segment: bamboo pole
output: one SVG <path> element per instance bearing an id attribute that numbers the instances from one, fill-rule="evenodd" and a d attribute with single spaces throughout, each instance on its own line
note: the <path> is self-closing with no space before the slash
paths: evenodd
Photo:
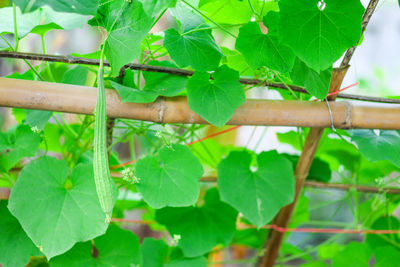
<path id="1" fill-rule="evenodd" d="M 307 177 L 317 149 L 324 130 L 320 128 L 311 128 L 308 135 L 301 155 L 297 164 L 294 173 L 296 182 L 294 202 L 282 208 L 274 220 L 275 224 L 279 227 L 287 228 L 302 190 L 306 177 Z M 265 253 L 258 265 L 262 267 L 272 267 L 274 264 L 279 254 L 280 248 L 283 242 L 284 232 L 273 230 L 271 230 L 267 241 L 265 245 Z M 355 45 L 347 50 L 341 63 L 340 68 L 333 69 L 332 74 L 329 92 L 334 92 L 338 91 L 346 74 L 349 67 L 349 63 L 355 51 L 356 47 Z M 374 11 L 379 0 L 371 0 L 362 18 L 362 30 L 361 34 L 363 34 Z M 334 101 L 337 98 L 335 93 L 326 100 Z"/>
<path id="2" fill-rule="evenodd" d="M 20 52 L 0 51 L 0 58 L 6 58 L 21 59 L 37 61 L 60 62 L 71 64 L 78 64 L 98 66 L 99 64 L 99 60 L 79 57 L 58 55 L 54 55 Z M 159 66 L 150 65 L 133 63 L 129 63 L 122 68 L 122 71 L 126 69 L 140 70 L 142 71 L 163 73 L 180 76 L 191 76 L 194 72 L 190 70 Z M 285 90 L 288 90 L 288 86 L 293 91 L 308 94 L 308 92 L 302 87 L 294 85 L 286 85 L 282 83 L 277 83 L 259 80 L 260 79 L 240 78 L 239 82 L 245 85 L 263 86 Z M 381 103 L 385 103 L 400 104 L 400 99 L 377 97 L 340 93 L 337 94 L 338 98 Z M 110 66 L 106 60 L 103 65 Z M 347 54 L 345 58 L 349 58 Z"/>
<path id="3" fill-rule="evenodd" d="M 0 106 L 20 108 L 48 110 L 62 112 L 93 115 L 96 99 L 96 88 L 64 84 L 23 80 L 16 79 L 0 78 Z M 317 102 L 286 100 L 253 100 L 249 99 L 237 109 L 228 124 L 235 125 L 261 125 L 311 127 L 322 128 L 331 127 L 331 120 L 327 104 L 323 102 Z M 160 98 L 153 103 L 144 104 L 122 103 L 118 94 L 115 90 L 107 90 L 106 94 L 107 100 L 107 109 L 108 117 L 115 118 L 124 118 L 165 123 L 197 123 L 206 124 L 207 122 L 189 108 L 186 97 L 167 98 Z M 400 129 L 400 105 L 392 104 L 375 104 L 369 103 L 340 101 L 342 102 L 330 102 L 334 126 L 341 129 L 358 128 L 381 129 Z"/>

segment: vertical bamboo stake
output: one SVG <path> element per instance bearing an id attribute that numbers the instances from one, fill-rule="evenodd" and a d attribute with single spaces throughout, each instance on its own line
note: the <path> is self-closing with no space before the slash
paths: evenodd
<path id="1" fill-rule="evenodd" d="M 274 220 L 275 224 L 280 227 L 287 228 L 300 194 L 304 185 L 305 180 L 308 174 L 321 138 L 324 130 L 323 128 L 311 128 L 306 140 L 302 153 L 296 166 L 294 174 L 296 182 L 295 195 L 294 201 L 290 204 L 282 208 Z M 272 267 L 274 264 L 279 254 L 279 251 L 283 241 L 284 233 L 273 230 L 271 230 L 267 241 L 264 255 L 259 262 L 259 266 L 264 267 Z M 349 63 L 351 58 L 357 46 L 355 46 L 348 49 L 339 68 L 333 69 L 332 74 L 329 92 L 335 92 L 339 90 L 346 73 L 349 67 Z M 376 7 L 379 0 L 371 0 L 364 14 L 362 21 L 362 35 Z M 336 98 L 335 94 L 327 98 L 333 102 Z"/>

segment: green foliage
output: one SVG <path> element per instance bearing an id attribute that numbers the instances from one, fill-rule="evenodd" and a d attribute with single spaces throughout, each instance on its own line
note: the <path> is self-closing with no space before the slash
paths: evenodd
<path id="1" fill-rule="evenodd" d="M 35 1 L 27 0 L 15 0 L 16 5 L 17 5 L 25 12 L 30 12 L 38 8 L 46 5 L 57 11 L 77 13 L 80 14 L 93 15 L 96 11 L 99 4 L 99 0 L 88 0 L 84 1 L 74 0 L 70 1 L 62 0 L 33 0 Z"/>
<path id="2" fill-rule="evenodd" d="M 142 262 L 141 252 L 139 246 L 139 238 L 135 235 L 114 225 L 110 225 L 106 233 L 105 234 L 94 239 L 93 242 L 78 243 L 70 250 L 66 253 L 53 258 L 50 261 L 50 266 L 60 267 L 67 266 L 86 266 L 90 267 L 121 266 L 139 266 Z"/>
<path id="3" fill-rule="evenodd" d="M 378 135 L 372 130 L 352 130 L 350 132 L 351 138 L 357 145 L 360 151 L 364 157 L 373 162 L 381 160 L 388 160 L 400 168 L 400 153 L 398 149 L 397 149 L 400 145 L 400 134 L 396 131 L 380 131 Z"/>
<path id="4" fill-rule="evenodd" d="M 189 79 L 187 86 L 188 92 L 188 102 L 191 109 L 197 113 L 203 118 L 214 125 L 220 127 L 229 121 L 237 107 L 244 103 L 245 99 L 244 91 L 242 86 L 239 82 L 239 74 L 225 65 L 221 65 L 212 75 L 212 79 L 210 79 L 210 74 L 206 72 L 195 72 L 193 76 Z"/>
<path id="5" fill-rule="evenodd" d="M 99 9 L 94 18 L 89 21 L 90 25 L 103 27 L 108 32 L 104 47 L 105 45 L 105 54 L 107 59 L 111 65 L 113 75 L 118 75 L 120 68 L 124 65 L 134 60 L 139 58 L 141 50 L 140 49 L 140 44 L 145 38 L 153 23 L 153 18 L 144 12 L 142 4 L 136 0 L 134 1 L 116 0 L 112 1 L 102 0 Z"/>
<path id="6" fill-rule="evenodd" d="M 182 145 L 175 144 L 170 147 L 166 146 L 160 149 L 157 156 L 148 156 L 138 161 L 136 167 L 136 176 L 140 179 L 137 185 L 138 189 L 143 195 L 144 200 L 153 208 L 161 208 L 166 206 L 179 207 L 193 205 L 196 201 L 199 195 L 200 190 L 199 183 L 199 179 L 203 173 L 203 169 L 199 161 L 191 152 L 188 148 Z"/>
<path id="7" fill-rule="evenodd" d="M 83 15 L 53 11 L 51 8 L 45 6 L 33 12 L 22 14 L 20 9 L 16 8 L 17 29 L 18 37 L 21 38 L 30 33 L 35 33 L 41 35 L 45 35 L 49 31 L 55 29 L 62 29 L 69 30 L 82 27 L 87 21 L 88 17 Z M 2 19 L 0 22 L 0 34 L 5 33 L 14 33 L 13 11 L 13 7 L 8 7 L 0 9 L 0 16 Z"/>
<path id="8" fill-rule="evenodd" d="M 104 216 L 99 204 L 94 184 L 92 165 L 80 165 L 75 168 L 68 177 L 70 171 L 66 162 L 50 157 L 42 157 L 32 162 L 23 169 L 13 188 L 8 205 L 11 212 L 18 220 L 27 234 L 49 259 L 63 253 L 72 247 L 76 242 L 87 241 L 105 232 L 107 227 L 104 221 Z"/>
<path id="9" fill-rule="evenodd" d="M 295 56 L 291 49 L 279 40 L 279 31 L 278 27 L 279 19 L 279 12 L 271 12 L 263 18 L 263 23 L 268 29 L 268 34 L 263 34 L 260 29 L 260 28 L 256 22 L 252 22 L 240 28 L 238 37 L 235 46 L 237 50 L 241 52 L 250 66 L 255 69 L 264 66 L 283 73 L 291 70 L 294 63 Z"/>
<path id="10" fill-rule="evenodd" d="M 326 97 L 329 91 L 329 87 L 331 78 L 332 69 L 331 67 L 319 73 L 310 68 L 303 62 L 298 58 L 296 58 L 293 68 L 291 72 L 291 78 L 296 85 L 304 86 L 307 91 L 311 94 L 322 100 Z"/>
<path id="11" fill-rule="evenodd" d="M 190 257 L 194 257 L 202 255 L 209 251 L 218 244 L 228 245 L 232 238 L 235 231 L 237 212 L 231 207 L 225 203 L 220 201 L 218 191 L 214 188 L 207 190 L 204 200 L 205 202 L 204 206 L 198 207 L 171 208 L 169 207 L 161 209 L 156 212 L 156 219 L 162 224 L 166 226 L 171 235 L 180 235 L 178 245 L 182 250 L 185 256 Z"/>
<path id="12" fill-rule="evenodd" d="M 278 2 L 281 16 L 280 23 L 280 36 L 283 42 L 290 46 L 296 55 L 310 67 L 316 71 L 319 72 L 328 68 L 343 54 L 348 47 L 356 45 L 361 35 L 361 21 L 364 9 L 359 0 L 350 0 L 345 2 L 338 0 L 325 0 L 319 9 L 317 5 L 319 1 L 305 0 L 294 1 L 288 0 L 283 0 Z"/>
<path id="13" fill-rule="evenodd" d="M 239 211 L 252 223 L 258 227 L 263 226 L 275 216 L 279 209 L 293 201 L 294 193 L 294 182 L 293 169 L 291 163 L 285 158 L 279 155 L 276 151 L 264 152 L 257 156 L 257 165 L 251 165 L 252 159 L 251 154 L 245 151 L 241 152 L 234 151 L 229 154 L 228 157 L 221 162 L 218 167 L 218 185 L 221 192 L 221 198 Z"/>
<path id="14" fill-rule="evenodd" d="M 0 155 L 0 170 L 8 171 L 18 163 L 22 158 L 33 156 L 38 148 L 41 141 L 41 139 L 39 135 L 31 130 L 29 126 L 25 125 L 20 125 L 14 129 L 4 133 L 0 131 L 0 152 L 2 152 Z"/>
<path id="15" fill-rule="evenodd" d="M 7 208 L 7 201 L 3 200 L 0 200 L 0 262 L 4 267 L 15 266 L 25 266 L 29 260 L 29 256 L 39 255 L 41 254 L 39 250 L 33 243 L 24 231 L 21 226 L 17 219 L 13 216 L 11 214 Z"/>

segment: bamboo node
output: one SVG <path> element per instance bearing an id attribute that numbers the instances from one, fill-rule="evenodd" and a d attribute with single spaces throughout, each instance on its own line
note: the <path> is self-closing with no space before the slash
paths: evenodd
<path id="1" fill-rule="evenodd" d="M 166 106 L 165 99 L 164 97 L 160 97 L 157 101 L 158 106 L 157 110 L 158 116 L 158 121 L 159 123 L 163 123 L 164 122 L 164 118 Z"/>

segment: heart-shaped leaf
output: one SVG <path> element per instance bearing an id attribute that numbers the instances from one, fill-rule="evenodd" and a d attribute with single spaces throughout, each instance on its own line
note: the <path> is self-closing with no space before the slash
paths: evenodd
<path id="1" fill-rule="evenodd" d="M 139 238 L 130 231 L 124 230 L 115 225 L 111 224 L 108 229 L 105 235 L 99 236 L 93 240 L 93 244 L 90 242 L 80 243 L 76 244 L 73 248 L 64 254 L 53 258 L 49 262 L 52 267 L 76 266 L 95 267 L 122 266 L 141 266 L 141 255 L 139 245 Z"/>
<path id="2" fill-rule="evenodd" d="M 361 153 L 364 157 L 370 161 L 375 162 L 381 160 L 388 160 L 400 168 L 400 134 L 396 131 L 380 131 L 378 135 L 372 130 L 351 130 L 349 132 L 351 136 L 351 140 L 356 143 Z"/>
<path id="3" fill-rule="evenodd" d="M 228 245 L 234 234 L 236 227 L 236 222 L 237 212 L 231 207 L 220 200 L 218 192 L 216 188 L 209 189 L 205 196 L 205 205 L 201 207 L 172 208 L 168 207 L 156 211 L 156 218 L 158 222 L 166 226 L 171 235 L 180 235 L 180 239 L 178 245 L 182 250 L 185 256 L 190 257 L 200 256 L 209 251 L 218 244 Z"/>
<path id="4" fill-rule="evenodd" d="M 8 206 L 11 212 L 18 220 L 27 234 L 49 259 L 68 250 L 77 242 L 86 241 L 104 233 L 108 226 L 104 221 L 104 214 L 100 207 L 94 183 L 93 171 L 91 164 L 79 165 L 71 172 L 69 179 L 67 179 L 70 171 L 67 162 L 50 157 L 42 157 L 32 162 L 22 170 L 19 177 L 12 190 Z"/>
<path id="5" fill-rule="evenodd" d="M 21 266 L 25 266 L 29 261 L 29 257 L 39 255 L 41 254 L 38 248 L 34 244 L 30 238 L 28 237 L 15 217 L 11 215 L 11 214 L 7 208 L 7 201 L 1 199 L 0 204 L 0 264 L 5 267 Z"/>
<path id="6" fill-rule="evenodd" d="M 348 1 L 334 0 L 317 1 L 309 0 L 282 0 L 279 1 L 280 15 L 280 39 L 286 44 L 292 48 L 296 55 L 310 67 L 318 72 L 328 68 L 350 47 L 356 45 L 361 35 L 361 22 L 364 11 L 363 7 L 359 0 L 346 0 Z"/>
<path id="7" fill-rule="evenodd" d="M 232 151 L 226 159 L 222 160 L 218 167 L 218 184 L 220 191 L 222 200 L 228 203 L 234 207 L 240 212 L 251 222 L 259 228 L 271 220 L 282 207 L 292 202 L 294 197 L 294 189 L 295 183 L 292 165 L 290 161 L 275 151 L 263 152 L 257 156 L 257 167 L 251 166 L 252 156 L 246 151 Z"/>
<path id="8" fill-rule="evenodd" d="M 144 39 L 152 26 L 154 19 L 146 14 L 143 9 L 142 4 L 138 1 L 115 0 L 111 1 L 106 0 L 102 0 L 99 8 L 94 18 L 89 21 L 89 24 L 93 26 L 100 26 L 106 29 L 108 35 L 105 42 L 105 55 L 111 66 L 113 75 L 118 75 L 120 68 L 124 65 L 136 59 L 138 59 L 141 53 L 141 43 Z"/>
<path id="9" fill-rule="evenodd" d="M 264 35 L 261 31 L 259 25 L 255 22 L 251 22 L 241 27 L 239 31 L 239 35 L 236 41 L 235 48 L 242 53 L 249 65 L 254 69 L 264 66 L 280 72 L 286 72 L 290 71 L 294 64 L 295 56 L 292 50 L 278 39 L 278 33 L 279 13 L 275 12 L 269 12 L 267 16 L 264 17 L 264 24 L 268 29 L 268 33 Z"/>
<path id="10" fill-rule="evenodd" d="M 221 65 L 212 75 L 213 79 L 210 79 L 210 74 L 206 72 L 195 72 L 193 76 L 189 79 L 187 86 L 188 94 L 188 101 L 190 109 L 196 112 L 203 118 L 212 124 L 219 127 L 225 125 L 233 115 L 235 110 L 245 101 L 245 95 L 243 87 L 239 81 L 239 73 L 231 69 L 225 65 Z"/>
<path id="11" fill-rule="evenodd" d="M 138 161 L 136 165 L 136 171 L 135 175 L 141 180 L 137 185 L 138 189 L 142 194 L 145 201 L 153 208 L 161 208 L 166 206 L 179 207 L 192 205 L 197 201 L 199 194 L 199 180 L 203 173 L 203 169 L 199 161 L 185 145 L 174 144 L 169 147 L 164 147 L 160 149 L 157 156 L 148 156 Z"/>

